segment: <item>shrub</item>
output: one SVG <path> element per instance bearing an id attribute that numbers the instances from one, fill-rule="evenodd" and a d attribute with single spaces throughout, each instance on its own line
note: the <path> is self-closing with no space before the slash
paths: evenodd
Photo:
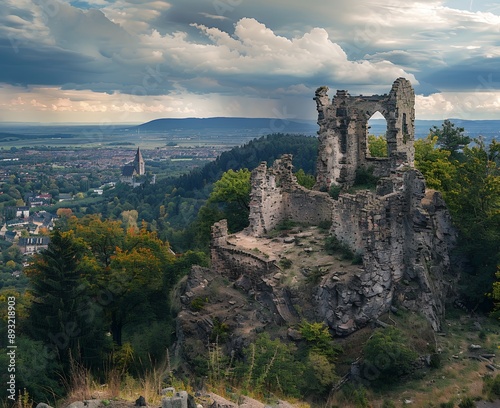
<path id="1" fill-rule="evenodd" d="M 198 298 L 193 299 L 190 304 L 190 309 L 193 311 L 198 311 L 202 310 L 207 300 L 206 298 L 196 297 Z"/>
<path id="2" fill-rule="evenodd" d="M 464 397 L 459 404 L 458 403 L 459 408 L 475 408 L 476 405 L 472 397 L 466 396 L 468 397 Z"/>
<path id="3" fill-rule="evenodd" d="M 479 339 L 485 341 L 487 339 L 487 335 L 486 331 L 482 330 L 481 330 L 478 335 Z"/>
<path id="4" fill-rule="evenodd" d="M 332 222 L 331 220 L 323 220 L 318 223 L 318 226 L 320 229 L 328 231 L 331 228 Z"/>
<path id="5" fill-rule="evenodd" d="M 328 193 L 332 198 L 336 200 L 338 199 L 342 189 L 341 186 L 335 185 L 331 185 L 328 191 Z"/>
<path id="6" fill-rule="evenodd" d="M 445 402 L 441 403 L 439 407 L 442 408 L 454 408 L 455 406 L 454 402 L 452 401 L 448 401 L 450 402 Z"/>
<path id="7" fill-rule="evenodd" d="M 297 222 L 294 221 L 289 219 L 287 219 L 282 221 L 276 225 L 275 229 L 281 231 L 289 230 L 297 226 Z"/>
<path id="8" fill-rule="evenodd" d="M 368 189 L 375 188 L 378 182 L 379 178 L 373 175 L 374 167 L 363 168 L 365 167 L 359 167 L 356 171 L 354 186 L 363 187 Z"/>
<path id="9" fill-rule="evenodd" d="M 316 180 L 314 176 L 309 174 L 306 174 L 303 169 L 299 169 L 295 174 L 297 181 L 298 184 L 308 189 L 312 189 L 314 186 L 316 182 Z"/>
<path id="10" fill-rule="evenodd" d="M 235 370 L 237 376 L 246 387 L 251 388 L 257 392 L 280 392 L 287 396 L 300 397 L 299 389 L 304 386 L 304 367 L 302 363 L 296 359 L 296 349 L 294 345 L 290 345 L 282 342 L 278 339 L 272 340 L 268 333 L 262 333 L 252 345 L 244 350 L 245 361 L 237 364 Z"/>
<path id="11" fill-rule="evenodd" d="M 355 260 L 355 255 L 353 251 L 344 243 L 339 240 L 336 236 L 333 235 L 326 238 L 324 248 L 328 254 L 340 253 L 344 259 L 351 260 Z"/>
<path id="12" fill-rule="evenodd" d="M 229 335 L 229 327 L 227 323 L 221 322 L 217 317 L 213 319 L 213 326 L 212 330 L 210 334 L 210 341 L 213 342 L 218 342 L 219 344 L 223 343 L 228 339 Z"/>
<path id="13" fill-rule="evenodd" d="M 500 374 L 493 377 L 490 375 L 484 377 L 483 388 L 483 394 L 486 394 L 488 399 L 493 400 L 497 399 L 500 395 Z"/>
<path id="14" fill-rule="evenodd" d="M 331 362 L 341 350 L 334 342 L 327 326 L 322 322 L 310 322 L 303 320 L 299 327 L 299 331 L 308 344 L 310 349 L 315 352 L 328 357 Z"/>
<path id="15" fill-rule="evenodd" d="M 348 383 L 347 385 L 342 388 L 342 398 L 347 402 L 353 403 L 356 408 L 368 408 L 370 405 L 366 393 L 366 389 L 362 386 L 357 387 Z"/>
<path id="16" fill-rule="evenodd" d="M 321 268 L 315 266 L 309 273 L 306 278 L 306 283 L 314 285 L 317 285 L 320 281 L 321 279 L 327 272 Z"/>
<path id="17" fill-rule="evenodd" d="M 332 386 L 339 378 L 335 372 L 335 365 L 328 357 L 320 353 L 311 350 L 308 354 L 305 364 L 305 370 L 304 374 L 305 380 L 305 384 L 303 390 L 309 393 L 320 394 L 324 394 L 330 390 Z"/>
<path id="18" fill-rule="evenodd" d="M 365 359 L 364 364 L 365 368 L 364 372 L 369 374 L 371 378 L 374 382 L 384 382 L 388 380 L 396 381 L 406 374 L 410 373 L 412 365 L 418 354 L 408 347 L 408 343 L 401 330 L 391 326 L 383 329 L 378 329 L 366 343 L 363 349 Z"/>
<path id="19" fill-rule="evenodd" d="M 363 256 L 359 253 L 355 253 L 353 257 L 351 263 L 354 265 L 362 265 L 363 263 Z"/>
<path id="20" fill-rule="evenodd" d="M 285 257 L 286 258 L 282 258 L 279 262 L 279 265 L 284 269 L 289 269 L 292 265 L 292 261 L 289 259 Z"/>
<path id="21" fill-rule="evenodd" d="M 441 368 L 442 366 L 442 359 L 441 354 L 436 353 L 432 353 L 430 357 L 430 367 L 433 368 Z"/>

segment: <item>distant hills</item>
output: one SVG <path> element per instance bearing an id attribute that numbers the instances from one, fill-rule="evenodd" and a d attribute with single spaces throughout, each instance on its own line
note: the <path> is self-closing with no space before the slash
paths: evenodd
<path id="1" fill-rule="evenodd" d="M 455 119 L 448 119 L 458 127 L 462 127 L 466 130 L 464 133 L 472 138 L 476 138 L 480 136 L 484 137 L 487 142 L 494 138 L 498 140 L 500 139 L 500 120 L 469 120 Z M 425 138 L 429 133 L 430 129 L 434 126 L 440 128 L 444 121 L 445 120 L 415 120 L 415 138 Z M 375 119 L 370 121 L 370 133 L 377 135 L 385 133 L 386 123 L 384 119 Z"/>
<path id="2" fill-rule="evenodd" d="M 135 127 L 141 132 L 173 131 L 178 130 L 205 130 L 209 129 L 230 130 L 250 130 L 269 133 L 300 133 L 315 134 L 318 129 L 316 122 L 312 121 L 271 118 L 254 118 L 232 117 L 213 117 L 209 118 L 173 118 L 157 119 Z"/>
<path id="3" fill-rule="evenodd" d="M 300 120 L 269 118 L 218 117 L 210 118 L 173 118 L 157 119 L 128 129 L 141 132 L 172 132 L 184 130 L 217 130 L 256 132 L 260 134 L 281 133 L 301 133 L 315 136 L 319 128 L 315 120 Z M 465 133 L 471 137 L 483 136 L 488 140 L 495 138 L 500 139 L 500 120 L 472 120 L 450 119 L 456 126 L 465 128 Z M 441 127 L 443 120 L 415 120 L 416 138 L 426 137 L 433 126 Z M 386 128 L 386 122 L 382 119 L 375 119 L 370 121 L 371 133 L 378 135 L 384 133 Z"/>

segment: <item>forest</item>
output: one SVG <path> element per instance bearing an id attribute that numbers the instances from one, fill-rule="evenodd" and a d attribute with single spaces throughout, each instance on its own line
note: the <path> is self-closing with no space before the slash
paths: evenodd
<path id="1" fill-rule="evenodd" d="M 175 309 L 172 304 L 177 285 L 193 265 L 209 266 L 208 250 L 211 224 L 226 217 L 231 231 L 242 230 L 247 224 L 250 171 L 263 161 L 270 164 L 282 154 L 291 153 L 297 180 L 307 188 L 312 188 L 317 151 L 317 138 L 273 133 L 221 154 L 216 160 L 180 177 L 164 178 L 154 185 L 146 183 L 134 189 L 121 185 L 104 193 L 103 199 L 73 211 L 62 212 L 48 249 L 35 256 L 25 271 L 25 283 L 16 286 L 4 285 L 0 292 L 3 304 L 10 297 L 16 297 L 16 342 L 23 353 L 18 356 L 16 372 L 19 390 L 25 389 L 33 401 L 54 403 L 72 389 L 76 370 L 84 370 L 98 383 L 125 382 L 144 377 L 168 360 L 170 376 L 175 370 L 176 359 L 167 351 L 175 342 Z M 451 122 L 445 121 L 441 127 L 432 127 L 428 137 L 415 142 L 415 165 L 424 175 L 428 188 L 439 190 L 444 196 L 459 234 L 456 258 L 462 270 L 457 297 L 469 311 L 496 318 L 500 316 L 500 146 L 494 139 L 489 145 L 480 139 L 471 140 Z M 330 389 L 340 380 L 336 367 L 340 350 L 325 326 L 318 322 L 303 322 L 298 329 L 305 340 L 303 347 L 298 349 L 263 334 L 246 352 L 252 368 L 240 361 L 229 377 L 221 373 L 222 362 L 214 369 L 214 358 L 226 358 L 217 354 L 216 344 L 203 373 L 214 386 L 230 378 L 232 386 L 295 397 L 314 395 L 326 400 Z M 395 380 L 403 377 L 416 356 L 401 332 L 388 330 L 375 335 L 362 347 L 366 362 L 381 349 L 393 348 L 402 356 L 399 366 L 390 368 L 381 378 Z M 369 136 L 371 156 L 384 156 L 387 150 L 384 136 Z M 3 254 L 4 262 L 19 262 L 19 255 L 14 249 Z M 364 407 L 364 390 L 352 389 L 349 394 Z M 7 312 L 2 310 L 2 333 L 7 333 Z M 0 366 L 7 366 L 7 354 L 1 353 Z M 268 379 L 278 376 L 282 382 L 279 386 Z M 0 344 L 5 350 L 7 338 L 1 338 Z M 5 384 L 7 373 L 1 372 L 0 377 Z M 224 326 L 218 325 L 219 334 L 224 334 Z M 270 360 L 281 362 L 271 367 Z M 303 374 L 291 377 L 290 372 Z M 376 388 L 384 384 L 371 384 Z"/>

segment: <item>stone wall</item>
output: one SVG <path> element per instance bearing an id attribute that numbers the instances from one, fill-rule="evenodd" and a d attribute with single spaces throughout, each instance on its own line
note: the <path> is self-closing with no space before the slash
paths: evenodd
<path id="1" fill-rule="evenodd" d="M 357 275 L 352 277 L 347 287 L 335 286 L 334 290 L 326 286 L 320 286 L 317 293 L 319 314 L 340 334 L 354 331 L 396 304 L 424 314 L 435 329 L 439 330 L 444 311 L 444 303 L 450 286 L 449 281 L 452 274 L 449 254 L 455 245 L 456 233 L 452 227 L 449 213 L 440 194 L 434 191 L 426 191 L 424 178 L 418 170 L 408 168 L 384 182 L 384 188 L 379 189 L 378 194 L 368 191 L 361 191 L 356 194 L 341 194 L 335 206 L 331 233 L 351 249 L 363 256 L 363 267 Z"/>
<path id="2" fill-rule="evenodd" d="M 272 272 L 276 273 L 280 270 L 276 265 L 274 260 L 267 259 L 263 254 L 250 252 L 232 245 L 227 242 L 228 231 L 227 226 L 227 220 L 222 220 L 212 226 L 211 259 L 212 267 L 217 270 L 223 275 L 231 279 L 237 279 L 241 276 L 245 276 L 254 281 L 258 280 L 261 276 Z"/>
<path id="3" fill-rule="evenodd" d="M 375 173 L 379 176 L 388 176 L 390 170 L 403 163 L 413 166 L 414 156 L 414 92 L 410 82 L 403 78 L 398 78 L 393 84 L 389 95 L 351 96 L 346 90 L 339 90 L 330 103 L 327 87 L 320 87 L 316 92 L 315 100 L 317 105 L 320 143 L 317 165 L 317 182 L 316 189 L 328 189 L 332 184 L 348 186 L 354 184 L 356 170 L 361 167 L 373 167 Z M 381 113 L 387 121 L 387 130 L 388 158 L 374 160 L 370 156 L 367 140 L 368 132 L 368 120 L 377 112 Z"/>
<path id="4" fill-rule="evenodd" d="M 269 232 L 285 219 L 311 225 L 316 225 L 323 221 L 330 221 L 334 204 L 332 199 L 325 193 L 309 190 L 299 185 L 292 171 L 292 155 L 283 155 L 280 159 L 276 160 L 270 169 L 264 162 L 252 172 L 251 180 L 250 209 L 248 233 L 255 236 L 261 236 Z"/>

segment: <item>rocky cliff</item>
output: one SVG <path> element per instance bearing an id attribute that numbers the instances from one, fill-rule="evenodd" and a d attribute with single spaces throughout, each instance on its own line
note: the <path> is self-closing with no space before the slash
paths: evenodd
<path id="1" fill-rule="evenodd" d="M 336 200 L 324 192 L 307 190 L 297 183 L 292 171 L 291 156 L 285 155 L 268 168 L 264 162 L 252 172 L 249 227 L 238 234 L 228 235 L 226 222 L 222 221 L 213 226 L 211 251 L 212 267 L 208 269 L 194 268 L 186 280 L 178 321 L 178 332 L 185 355 L 192 361 L 214 336 L 226 343 L 229 350 L 237 353 L 259 332 L 268 331 L 284 338 L 299 339 L 295 328 L 301 319 L 325 322 L 336 336 L 346 336 L 374 321 L 394 307 L 421 312 L 436 331 L 440 329 L 447 295 L 455 278 L 450 259 L 456 236 L 445 204 L 439 192 L 426 189 L 424 178 L 407 158 L 413 151 L 413 134 L 406 137 L 398 126 L 405 126 L 404 132 L 412 131 L 413 111 L 408 109 L 408 96 L 403 102 L 408 114 L 398 120 L 397 103 L 391 103 L 400 93 L 392 92 L 393 98 L 383 103 L 387 109 L 395 107 L 395 112 L 383 111 L 393 119 L 394 150 L 375 189 L 369 190 L 348 189 L 354 181 L 350 179 L 343 184 L 323 175 L 321 180 L 338 185 L 343 189 Z M 409 82 L 399 79 L 393 88 L 407 90 Z M 319 110 L 319 122 L 324 128 L 326 113 Z M 359 161 L 346 165 L 359 165 Z M 320 159 L 327 153 L 320 152 Z M 329 137 L 337 137 L 334 131 Z"/>

